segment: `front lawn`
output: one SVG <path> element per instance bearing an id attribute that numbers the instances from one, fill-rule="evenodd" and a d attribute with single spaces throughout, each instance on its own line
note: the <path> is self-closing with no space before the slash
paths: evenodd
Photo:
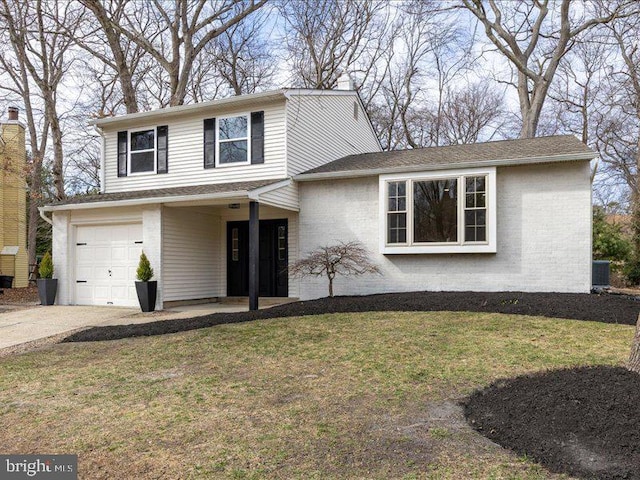
<path id="1" fill-rule="evenodd" d="M 347 313 L 268 320 L 226 325 L 170 335 L 94 343 L 68 343 L 0 360 L 0 443 L 3 453 L 78 453 L 81 478 L 381 478 L 555 478 L 543 468 L 494 445 L 466 425 L 458 402 L 475 389 L 500 378 L 550 368 L 594 364 L 623 365 L 633 333 L 632 326 L 487 313 L 377 313 Z"/>

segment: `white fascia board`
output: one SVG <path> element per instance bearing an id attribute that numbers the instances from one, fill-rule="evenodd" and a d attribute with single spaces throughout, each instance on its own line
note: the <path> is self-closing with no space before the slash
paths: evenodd
<path id="1" fill-rule="evenodd" d="M 355 170 L 345 171 L 299 174 L 293 177 L 295 181 L 305 182 L 329 179 L 354 178 L 406 172 L 418 172 L 460 169 L 465 169 L 489 167 L 519 166 L 524 165 L 552 163 L 558 163 L 568 161 L 590 161 L 597 157 L 597 153 L 594 152 L 590 154 L 583 153 L 541 157 L 533 157 L 525 159 L 508 159 L 432 165 L 422 165 L 400 166 L 372 169 Z"/>
<path id="2" fill-rule="evenodd" d="M 331 90 L 297 89 L 287 89 L 283 91 L 286 98 L 290 98 L 293 96 L 357 96 L 357 92 L 354 90 Z"/>
<path id="3" fill-rule="evenodd" d="M 156 117 L 166 118 L 167 117 L 191 113 L 196 113 L 214 108 L 224 107 L 235 104 L 239 106 L 260 103 L 285 97 L 285 89 L 232 97 L 187 105 L 183 105 L 124 115 L 93 120 L 89 122 L 90 125 L 107 126 L 123 123 L 135 122 Z"/>
<path id="4" fill-rule="evenodd" d="M 42 212 L 48 212 L 74 210 L 134 206 L 150 204 L 164 204 L 184 202 L 191 202 L 213 200 L 240 200 L 249 198 L 249 192 L 245 191 L 237 191 L 235 192 L 225 192 L 210 194 L 188 195 L 161 197 L 151 197 L 136 199 L 105 201 L 81 203 L 77 204 L 55 205 L 40 207 Z"/>

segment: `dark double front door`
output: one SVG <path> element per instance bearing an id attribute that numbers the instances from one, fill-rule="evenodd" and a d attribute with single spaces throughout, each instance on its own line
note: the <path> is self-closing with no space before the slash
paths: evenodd
<path id="1" fill-rule="evenodd" d="M 288 275 L 287 270 L 288 248 L 288 231 L 286 218 L 276 220 L 260 220 L 259 225 L 259 296 L 266 297 L 288 297 Z M 227 296 L 248 296 L 249 292 L 249 222 L 245 221 L 227 222 Z"/>

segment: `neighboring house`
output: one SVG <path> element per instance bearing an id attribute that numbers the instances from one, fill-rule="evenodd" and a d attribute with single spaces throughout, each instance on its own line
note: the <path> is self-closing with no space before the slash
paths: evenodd
<path id="1" fill-rule="evenodd" d="M 17 108 L 9 107 L 8 112 L 8 121 L 0 123 L 0 275 L 14 276 L 13 287 L 26 287 L 28 283 L 28 254 L 26 246 L 26 164 L 25 129 L 18 119 L 18 112 Z"/>
<path id="2" fill-rule="evenodd" d="M 337 281 L 338 294 L 426 290 L 504 290 L 589 292 L 591 269 L 591 191 L 588 161 L 596 155 L 572 136 L 554 137 L 383 153 L 358 95 L 341 83 L 340 91 L 281 90 L 94 121 L 103 138 L 102 194 L 72 198 L 43 208 L 41 213 L 52 216 L 54 261 L 59 282 L 58 303 L 136 305 L 133 281 L 140 251 L 145 249 L 159 282 L 158 308 L 177 302 L 211 300 L 222 297 L 250 297 L 251 308 L 257 307 L 257 296 L 307 299 L 327 295 L 324 279 L 288 277 L 285 267 L 316 247 L 340 241 L 361 240 L 369 249 L 384 274 Z"/>

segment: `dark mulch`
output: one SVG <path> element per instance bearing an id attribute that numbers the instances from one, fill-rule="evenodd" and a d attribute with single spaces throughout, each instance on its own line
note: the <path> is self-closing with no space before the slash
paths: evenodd
<path id="1" fill-rule="evenodd" d="M 235 323 L 262 319 L 344 312 L 389 311 L 458 311 L 489 312 L 552 317 L 634 325 L 640 311 L 640 301 L 636 297 L 606 294 L 572 294 L 507 292 L 503 293 L 469 292 L 413 292 L 364 296 L 346 296 L 291 303 L 253 312 L 221 313 L 188 319 L 164 320 L 140 324 L 91 328 L 66 337 L 65 342 L 98 341 L 132 337 L 158 335 L 209 327 L 220 324 Z"/>
<path id="2" fill-rule="evenodd" d="M 640 375 L 619 367 L 597 366 L 545 372 L 498 382 L 472 395 L 465 407 L 466 418 L 476 430 L 499 444 L 536 460 L 552 471 L 589 479 L 640 479 Z"/>
<path id="3" fill-rule="evenodd" d="M 29 286 L 29 287 L 5 289 L 1 289 L 0 298 L 0 305 L 22 305 L 20 304 L 28 305 L 36 303 L 39 303 L 38 290 L 36 286 Z"/>

